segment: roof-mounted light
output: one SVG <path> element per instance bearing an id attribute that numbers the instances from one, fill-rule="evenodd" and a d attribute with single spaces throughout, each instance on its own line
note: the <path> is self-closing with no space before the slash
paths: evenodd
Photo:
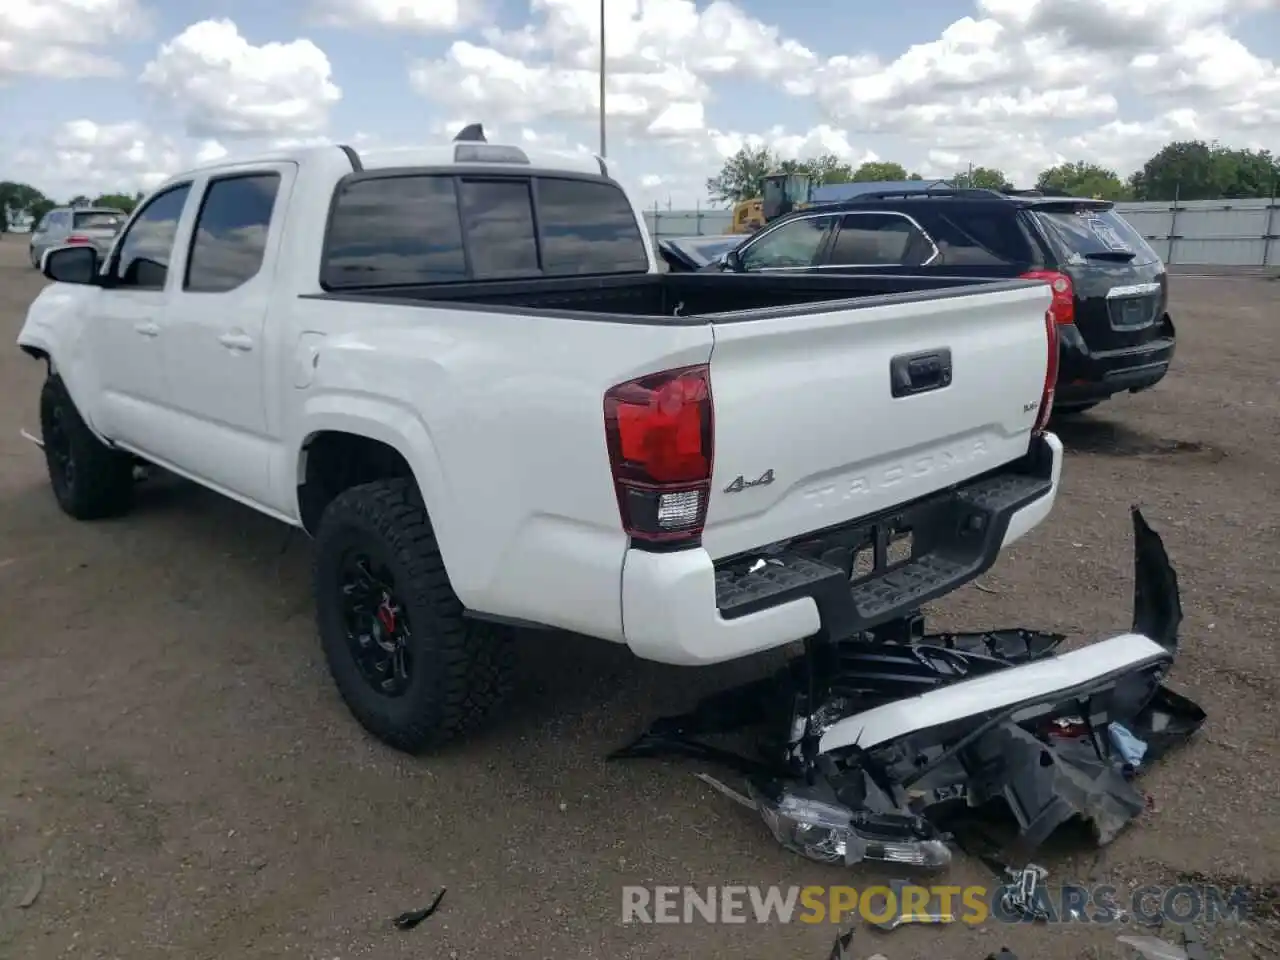
<path id="1" fill-rule="evenodd" d="M 501 163 L 530 164 L 529 158 L 523 150 L 513 146 L 482 143 L 459 143 L 455 148 L 454 159 L 456 163 Z"/>

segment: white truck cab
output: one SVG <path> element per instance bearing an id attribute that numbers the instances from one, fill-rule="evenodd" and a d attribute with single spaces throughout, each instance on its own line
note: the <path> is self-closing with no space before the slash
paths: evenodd
<path id="1" fill-rule="evenodd" d="M 43 266 L 52 283 L 33 302 L 17 343 L 50 368 L 41 399 L 42 438 L 53 490 L 64 512 L 84 520 L 123 513 L 134 501 L 133 465 L 154 463 L 314 536 L 318 629 L 336 682 L 352 711 L 373 734 L 405 750 L 420 750 L 463 730 L 505 688 L 513 627 L 540 625 L 626 644 L 639 656 L 673 664 L 714 664 L 817 635 L 835 640 L 860 634 L 974 578 L 1050 512 L 1058 488 L 1063 446 L 1047 429 L 1058 347 L 1045 283 L 954 278 L 659 273 L 641 214 L 601 160 L 489 144 L 475 126 L 451 144 L 362 155 L 347 146 L 316 147 L 201 168 L 172 178 L 140 204 L 105 257 L 88 247 L 51 249 Z"/>

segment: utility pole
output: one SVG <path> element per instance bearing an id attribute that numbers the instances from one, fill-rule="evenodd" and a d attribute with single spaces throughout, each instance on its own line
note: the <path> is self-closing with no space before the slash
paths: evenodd
<path id="1" fill-rule="evenodd" d="M 599 95 L 599 153 L 602 158 L 607 157 L 606 136 L 606 40 L 605 17 L 605 0 L 600 0 L 600 34 Z"/>

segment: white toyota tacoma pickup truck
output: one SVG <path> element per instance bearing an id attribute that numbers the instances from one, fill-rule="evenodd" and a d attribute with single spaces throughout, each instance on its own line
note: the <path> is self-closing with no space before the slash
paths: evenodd
<path id="1" fill-rule="evenodd" d="M 372 734 L 406 751 L 429 747 L 465 729 L 505 689 L 513 628 L 539 625 L 626 644 L 638 657 L 686 666 L 721 662 L 810 637 L 853 638 L 973 579 L 1052 510 L 1063 447 L 1046 428 L 1058 350 L 1045 283 L 886 276 L 663 274 L 639 212 L 599 158 L 535 154 L 486 141 L 476 127 L 453 143 L 361 156 L 349 147 L 316 147 L 198 169 L 170 179 L 138 206 L 105 259 L 90 246 L 51 249 L 42 262 L 49 284 L 32 304 L 17 344 L 49 367 L 40 402 L 41 436 L 54 495 L 65 513 L 84 520 L 122 514 L 133 502 L 135 465 L 155 464 L 304 530 L 315 539 L 314 590 L 320 638 L 335 681 L 350 709 Z"/>

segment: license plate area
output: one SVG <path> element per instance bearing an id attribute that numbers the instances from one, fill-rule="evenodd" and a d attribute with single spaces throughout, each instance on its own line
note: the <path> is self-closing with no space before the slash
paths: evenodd
<path id="1" fill-rule="evenodd" d="M 1107 305 L 1110 324 L 1113 329 L 1123 331 L 1131 331 L 1148 327 L 1156 322 L 1159 300 L 1157 296 L 1129 296 L 1109 299 Z"/>
<path id="2" fill-rule="evenodd" d="M 797 549 L 807 552 L 806 547 L 819 547 L 811 552 L 824 562 L 840 567 L 848 573 L 851 584 L 856 584 L 881 576 L 910 562 L 916 555 L 916 541 L 912 528 L 900 518 L 894 518 L 827 536 L 820 545 L 795 544 Z"/>

